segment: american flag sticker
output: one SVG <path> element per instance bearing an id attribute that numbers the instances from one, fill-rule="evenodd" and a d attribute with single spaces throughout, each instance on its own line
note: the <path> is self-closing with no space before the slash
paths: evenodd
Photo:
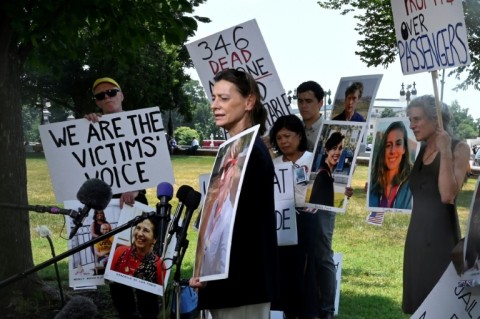
<path id="1" fill-rule="evenodd" d="M 377 226 L 381 226 L 383 222 L 384 218 L 384 212 L 370 212 L 370 213 L 366 220 L 368 224 L 376 225 Z"/>

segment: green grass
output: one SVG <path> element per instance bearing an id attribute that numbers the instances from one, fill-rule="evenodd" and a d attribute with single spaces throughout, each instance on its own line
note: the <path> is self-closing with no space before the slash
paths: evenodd
<path id="1" fill-rule="evenodd" d="M 366 209 L 366 195 L 364 191 L 364 185 L 367 180 L 368 167 L 364 166 L 357 166 L 352 183 L 354 194 L 347 205 L 346 213 L 337 215 L 333 244 L 335 252 L 343 253 L 343 263 L 339 312 L 338 318 L 347 319 L 377 318 L 388 319 L 404 319 L 410 317 L 403 314 L 401 309 L 403 250 L 406 232 L 410 218 L 410 214 L 386 213 L 383 225 L 379 227 L 367 224 L 365 220 L 368 213 Z M 53 233 L 52 237 L 57 255 L 67 250 L 67 244 L 63 218 L 59 216 L 31 212 L 32 246 L 35 264 L 48 260 L 52 256 L 47 240 L 38 236 L 34 230 L 39 225 L 47 225 Z M 29 204 L 54 205 L 55 200 L 46 162 L 42 155 L 32 154 L 27 157 L 28 185 Z M 198 174 L 210 172 L 215 157 L 201 156 L 173 156 L 172 160 L 175 178 L 174 192 L 182 185 L 189 185 L 199 190 Z M 458 201 L 461 226 L 464 234 L 471 201 L 477 178 L 471 178 L 465 185 Z M 181 274 L 182 278 L 188 278 L 192 272 L 197 233 L 189 228 L 188 239 L 190 243 L 182 264 Z M 40 277 L 55 284 L 55 269 L 51 266 L 40 271 Z M 60 272 L 64 286 L 68 287 L 68 265 L 66 259 L 59 262 Z M 157 203 L 156 188 L 147 189 L 147 197 L 152 208 Z M 103 310 L 98 318 L 114 318 L 112 309 Z M 100 288 L 105 298 L 109 298 L 106 288 Z M 171 202 L 174 209 L 177 205 L 178 200 L 174 197 Z"/>

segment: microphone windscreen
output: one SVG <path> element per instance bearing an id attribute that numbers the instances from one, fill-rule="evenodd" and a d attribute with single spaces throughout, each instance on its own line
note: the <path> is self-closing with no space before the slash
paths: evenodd
<path id="1" fill-rule="evenodd" d="M 185 206 L 189 209 L 193 210 L 197 209 L 201 200 L 201 193 L 194 190 L 190 192 L 189 192 L 184 202 Z"/>
<path id="2" fill-rule="evenodd" d="M 99 179 L 94 178 L 86 180 L 80 188 L 77 194 L 77 199 L 83 204 L 87 206 L 96 210 L 101 210 L 105 209 L 108 205 L 112 197 L 112 191 L 110 186 L 103 181 Z"/>
<path id="3" fill-rule="evenodd" d="M 94 318 L 97 314 L 97 307 L 91 299 L 87 297 L 81 296 L 73 296 L 66 304 L 57 314 L 53 319 L 89 319 Z"/>
<path id="4" fill-rule="evenodd" d="M 186 185 L 181 185 L 177 191 L 176 197 L 178 198 L 180 202 L 184 202 L 189 192 L 193 191 L 193 188 L 190 186 Z"/>
<path id="5" fill-rule="evenodd" d="M 165 196 L 166 198 L 167 196 L 167 201 L 171 199 L 173 196 L 173 187 L 170 183 L 166 182 L 163 182 L 157 185 L 157 198 L 160 199 Z"/>

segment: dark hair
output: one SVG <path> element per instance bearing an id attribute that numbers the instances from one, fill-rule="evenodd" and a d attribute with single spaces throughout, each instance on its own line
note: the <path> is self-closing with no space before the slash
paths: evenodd
<path id="1" fill-rule="evenodd" d="M 299 93 L 303 93 L 308 91 L 312 91 L 317 99 L 319 101 L 323 101 L 324 96 L 324 92 L 323 88 L 316 82 L 314 81 L 307 81 L 302 83 L 297 87 L 296 92 L 297 98 Z"/>
<path id="2" fill-rule="evenodd" d="M 345 136 L 343 135 L 339 132 L 333 132 L 330 136 L 325 143 L 325 150 L 328 151 L 329 151 L 339 144 L 341 143 Z"/>
<path id="3" fill-rule="evenodd" d="M 282 155 L 283 153 L 277 144 L 276 137 L 279 131 L 284 128 L 288 130 L 296 133 L 300 135 L 300 142 L 298 146 L 298 151 L 302 152 L 307 150 L 307 139 L 303 123 L 296 115 L 285 115 L 279 117 L 272 126 L 270 130 L 270 142 L 273 148 L 278 154 Z"/>
<path id="4" fill-rule="evenodd" d="M 430 95 L 422 95 L 424 96 L 417 97 L 410 101 L 409 105 L 407 107 L 407 115 L 409 110 L 413 107 L 417 107 L 422 108 L 425 114 L 429 120 L 433 122 L 437 122 L 437 115 L 436 104 L 434 96 Z M 444 130 L 452 137 L 454 136 L 452 129 L 450 125 L 451 117 L 448 107 L 445 103 L 441 102 L 441 106 L 442 122 Z"/>
<path id="5" fill-rule="evenodd" d="M 241 95 L 246 98 L 251 94 L 255 97 L 255 105 L 249 113 L 250 119 L 253 125 L 260 124 L 259 132 L 262 136 L 266 131 L 267 110 L 265 108 L 262 103 L 262 99 L 258 85 L 255 80 L 250 74 L 240 70 L 232 69 L 226 69 L 217 73 L 214 78 L 214 82 L 217 82 L 221 80 L 224 80 L 234 84 Z"/>
<path id="6" fill-rule="evenodd" d="M 401 160 L 399 170 L 392 180 L 393 185 L 398 185 L 408 179 L 412 165 L 408 144 L 408 134 L 405 126 L 402 121 L 395 121 L 390 124 L 385 131 L 378 146 L 378 151 L 375 156 L 373 163 L 372 178 L 373 183 L 371 191 L 382 196 L 387 185 L 385 179 L 387 168 L 385 161 L 386 146 L 388 134 L 392 131 L 399 130 L 403 133 L 403 143 L 405 150 Z"/>
<path id="7" fill-rule="evenodd" d="M 353 94 L 358 90 L 359 91 L 359 95 L 358 98 L 360 99 L 363 95 L 363 83 L 359 82 L 355 82 L 346 88 L 345 95 L 345 97 L 346 99 L 348 95 Z"/>
<path id="8" fill-rule="evenodd" d="M 96 222 L 97 222 L 98 218 L 97 220 L 97 215 L 98 213 L 102 213 L 103 215 L 103 221 L 106 222 L 107 222 L 105 212 L 102 210 L 95 210 L 93 216 L 93 221 Z"/>
<path id="9" fill-rule="evenodd" d="M 133 228 L 134 230 L 137 226 L 137 225 L 145 221 L 149 221 L 153 226 L 153 235 L 156 240 L 159 232 L 159 231 L 157 228 L 157 226 L 160 221 L 160 217 L 156 215 L 152 215 L 138 222 Z"/>

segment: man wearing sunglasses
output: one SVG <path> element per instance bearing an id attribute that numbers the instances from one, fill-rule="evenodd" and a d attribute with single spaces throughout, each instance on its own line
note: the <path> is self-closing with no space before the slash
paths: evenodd
<path id="1" fill-rule="evenodd" d="M 97 106 L 101 109 L 103 114 L 109 114 L 123 111 L 122 104 L 124 97 L 119 84 L 114 79 L 107 77 L 102 77 L 95 81 L 92 87 L 93 98 Z M 133 191 L 120 194 L 115 194 L 112 198 L 120 198 L 120 208 L 123 208 L 123 204 L 133 205 L 135 201 L 137 201 L 148 205 L 144 190 L 139 191 Z M 87 120 L 94 122 L 98 122 L 101 115 L 95 113 L 91 113 L 84 116 Z"/>
<path id="2" fill-rule="evenodd" d="M 113 79 L 108 77 L 104 77 L 96 80 L 92 87 L 93 98 L 97 106 L 102 110 L 103 114 L 109 114 L 123 111 L 122 104 L 124 97 L 119 84 Z M 92 113 L 85 116 L 85 117 L 90 120 L 94 122 L 98 122 L 98 117 L 96 113 Z"/>
<path id="3" fill-rule="evenodd" d="M 140 313 L 143 318 L 157 318 L 159 314 L 158 296 L 154 294 L 133 288 L 119 283 L 112 282 L 109 286 L 113 303 L 119 314 L 120 318 L 140 318 Z M 96 80 L 92 87 L 93 98 L 97 106 L 101 109 L 103 114 L 109 114 L 123 111 L 122 104 L 124 97 L 119 84 L 113 79 L 108 77 L 103 77 Z M 114 194 L 111 198 L 120 198 L 120 207 L 122 208 L 124 204 L 133 205 L 135 201 L 148 205 L 145 189 L 137 191 L 132 191 L 119 194 Z M 97 122 L 100 120 L 101 115 L 96 113 L 91 113 L 84 116 L 88 121 Z M 140 300 L 140 304 L 135 300 Z"/>

